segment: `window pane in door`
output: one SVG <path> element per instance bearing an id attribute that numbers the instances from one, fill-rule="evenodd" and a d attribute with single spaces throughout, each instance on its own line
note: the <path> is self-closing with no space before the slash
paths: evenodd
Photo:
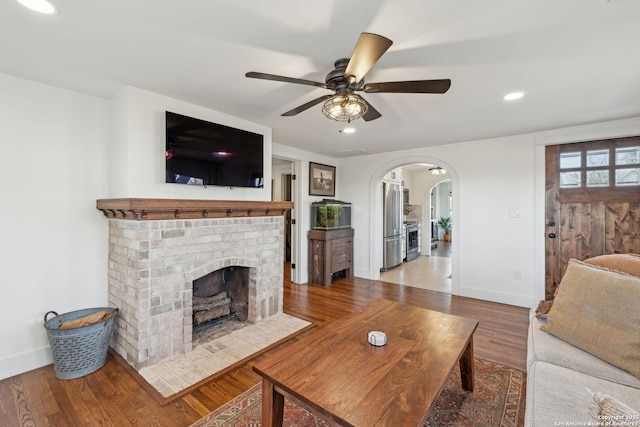
<path id="1" fill-rule="evenodd" d="M 586 158 L 586 167 L 603 166 L 609 166 L 609 150 L 594 150 L 592 151 L 587 151 Z"/>
<path id="2" fill-rule="evenodd" d="M 581 152 L 569 152 L 560 154 L 560 169 L 578 168 L 581 167 Z"/>
<path id="3" fill-rule="evenodd" d="M 581 175 L 579 171 L 572 172 L 560 172 L 560 188 L 577 188 L 581 186 Z"/>
<path id="4" fill-rule="evenodd" d="M 617 186 L 640 185 L 640 168 L 630 168 L 628 169 L 617 169 L 615 172 L 615 185 Z"/>
<path id="5" fill-rule="evenodd" d="M 615 158 L 616 165 L 636 164 L 640 163 L 640 147 L 630 147 L 626 148 L 616 148 L 616 160 Z"/>
<path id="6" fill-rule="evenodd" d="M 588 170 L 586 174 L 587 187 L 600 187 L 609 185 L 609 170 Z"/>

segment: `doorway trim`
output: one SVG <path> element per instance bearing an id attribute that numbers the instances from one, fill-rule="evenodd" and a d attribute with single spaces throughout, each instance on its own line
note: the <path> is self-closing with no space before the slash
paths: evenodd
<path id="1" fill-rule="evenodd" d="M 302 170 L 302 162 L 301 160 L 279 155 L 272 155 L 273 158 L 287 161 L 291 163 L 291 174 L 297 177 L 292 181 L 291 190 L 291 197 L 293 204 L 291 211 L 291 218 L 292 222 L 291 231 L 291 264 L 297 267 L 290 270 L 290 274 L 291 282 L 296 283 L 303 283 L 301 277 L 301 255 L 302 245 L 301 239 L 305 237 L 305 233 L 300 233 L 300 209 L 299 204 L 302 199 L 302 195 L 300 175 L 299 171 Z M 295 225 L 292 224 L 295 220 Z"/>
<path id="2" fill-rule="evenodd" d="M 429 188 L 425 190 L 426 194 L 424 195 L 425 199 L 429 204 L 428 209 L 428 215 L 430 221 L 431 219 L 431 210 L 432 206 L 431 201 L 432 203 L 431 195 L 434 189 L 439 185 L 445 182 L 449 181 L 453 184 L 452 178 L 450 176 L 440 180 L 436 182 Z M 429 228 L 428 232 L 430 237 L 433 237 L 431 233 L 432 232 L 431 228 L 431 224 L 429 224 Z M 424 234 L 424 225 L 423 227 L 423 236 Z M 453 193 L 453 188 L 451 189 L 452 193 Z M 452 208 L 453 211 L 453 205 Z M 423 246 L 424 248 L 424 243 Z"/>
<path id="3" fill-rule="evenodd" d="M 460 234 L 459 221 L 459 204 L 458 177 L 456 172 L 451 165 L 442 159 L 430 156 L 412 155 L 392 160 L 381 165 L 373 173 L 370 182 L 370 204 L 369 239 L 371 246 L 369 253 L 369 277 L 373 280 L 379 280 L 382 263 L 383 240 L 382 231 L 383 218 L 382 207 L 382 194 L 379 190 L 384 176 L 393 169 L 414 163 L 426 163 L 439 165 L 446 169 L 451 178 L 452 186 L 452 203 L 453 215 L 452 240 L 451 244 L 452 252 L 451 257 L 452 273 L 451 294 L 460 295 L 459 270 L 459 253 L 460 243 L 464 237 Z"/>

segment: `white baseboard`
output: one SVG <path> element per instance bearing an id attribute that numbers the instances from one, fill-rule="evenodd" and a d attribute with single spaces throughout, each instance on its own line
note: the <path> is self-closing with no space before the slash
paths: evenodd
<path id="1" fill-rule="evenodd" d="M 522 307 L 531 308 L 537 306 L 538 302 L 533 296 L 492 291 L 477 288 L 465 287 L 461 286 L 457 295 L 472 298 L 494 302 Z"/>
<path id="2" fill-rule="evenodd" d="M 368 269 L 354 269 L 354 277 L 362 278 L 366 279 L 370 279 Z"/>
<path id="3" fill-rule="evenodd" d="M 0 360 L 0 380 L 39 368 L 53 363 L 51 352 L 49 346 L 47 346 L 42 348 L 11 356 Z"/>

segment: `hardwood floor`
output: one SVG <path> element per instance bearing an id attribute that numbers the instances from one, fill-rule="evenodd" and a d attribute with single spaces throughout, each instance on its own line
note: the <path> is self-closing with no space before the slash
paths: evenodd
<path id="1" fill-rule="evenodd" d="M 112 355 L 104 367 L 92 374 L 73 380 L 56 380 L 52 365 L 41 368 L 0 381 L 0 423 L 1 427 L 54 426 L 188 426 L 260 381 L 260 377 L 251 370 L 255 361 L 275 352 L 287 342 L 164 406 L 160 406 Z M 313 322 L 317 326 L 289 341 L 294 341 L 321 328 L 377 299 L 382 298 L 458 315 L 479 319 L 479 326 L 474 336 L 475 356 L 504 363 L 525 370 L 528 318 L 528 309 L 459 297 L 434 291 L 363 279 L 337 279 L 328 287 L 292 284 L 285 277 L 284 298 L 285 313 Z"/>

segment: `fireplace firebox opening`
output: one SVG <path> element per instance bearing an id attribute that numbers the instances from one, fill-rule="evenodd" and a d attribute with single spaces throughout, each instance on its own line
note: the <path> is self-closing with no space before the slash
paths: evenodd
<path id="1" fill-rule="evenodd" d="M 248 316 L 248 308 L 249 267 L 231 266 L 214 271 L 193 281 L 193 299 L 192 303 L 194 328 L 203 325 L 233 316 L 241 322 L 246 321 Z"/>

